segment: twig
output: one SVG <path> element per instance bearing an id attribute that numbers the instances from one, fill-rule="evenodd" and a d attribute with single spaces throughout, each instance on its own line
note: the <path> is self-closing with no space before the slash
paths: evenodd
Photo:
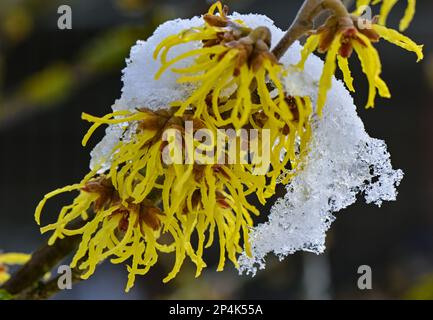
<path id="1" fill-rule="evenodd" d="M 44 300 L 49 298 L 61 291 L 60 287 L 58 283 L 61 276 L 58 276 L 45 283 L 41 283 L 34 287 L 35 288 L 30 288 L 25 290 L 18 295 L 13 298 L 16 300 Z M 76 283 L 82 280 L 81 276 L 83 272 L 77 269 L 72 269 L 72 283 Z"/>
<path id="2" fill-rule="evenodd" d="M 45 284 L 39 283 L 46 273 L 50 271 L 76 248 L 80 241 L 80 236 L 78 235 L 55 241 L 54 245 L 50 246 L 46 244 L 33 253 L 31 260 L 13 275 L 9 281 L 4 284 L 1 288 L 14 295 L 16 299 L 44 299 L 48 298 L 59 291 L 57 283 L 58 277 L 49 281 Z M 294 21 L 282 39 L 272 51 L 279 60 L 291 45 L 305 34 L 313 29 L 313 23 L 315 18 L 319 14 L 326 10 L 331 10 L 337 15 L 347 15 L 348 13 L 346 8 L 340 0 L 305 0 L 301 8 Z M 80 272 L 73 270 L 73 280 L 77 282 L 80 278 Z M 84 223 L 80 220 L 74 228 L 78 228 Z"/>
<path id="3" fill-rule="evenodd" d="M 341 0 L 305 0 L 295 19 L 284 36 L 272 51 L 276 58 L 280 59 L 292 44 L 314 28 L 314 19 L 321 13 L 327 10 L 331 10 L 335 14 L 339 16 L 344 16 L 348 15 L 348 12 Z"/>

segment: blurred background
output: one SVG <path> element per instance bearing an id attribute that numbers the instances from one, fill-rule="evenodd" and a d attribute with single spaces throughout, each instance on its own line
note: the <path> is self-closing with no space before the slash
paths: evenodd
<path id="1" fill-rule="evenodd" d="M 171 268 L 171 261 L 163 258 L 148 275 L 137 279 L 135 288 L 128 294 L 123 293 L 127 275 L 124 266 L 102 265 L 92 278 L 74 286 L 73 290 L 60 293 L 55 299 L 315 299 L 433 299 L 433 140 L 429 138 L 433 135 L 433 50 L 432 1 L 419 0 L 415 19 L 407 33 L 416 42 L 425 44 L 426 59 L 421 64 L 415 64 L 415 56 L 385 43 L 379 45 L 384 68 L 384 77 L 393 92 L 393 100 L 379 100 L 375 110 L 358 110 L 371 136 L 386 140 L 395 168 L 403 169 L 405 174 L 397 202 L 386 203 L 380 208 L 359 202 L 338 214 L 327 238 L 327 251 L 322 256 L 298 252 L 280 263 L 276 257 L 269 257 L 266 270 L 259 272 L 256 277 L 242 276 L 229 264 L 222 273 L 216 273 L 217 252 L 208 252 L 209 267 L 202 277 L 194 280 L 194 267 L 187 263 L 174 281 L 164 285 L 161 280 Z M 120 96 L 121 72 L 130 48 L 139 39 L 146 39 L 161 22 L 178 17 L 189 17 L 205 12 L 211 1 L 199 0 L 94 0 L 90 1 L 24 0 L 1 0 L 0 8 L 0 249 L 7 251 L 31 252 L 43 242 L 33 218 L 34 208 L 44 194 L 58 187 L 79 181 L 88 169 L 90 145 L 86 150 L 81 147 L 81 138 L 89 126 L 80 119 L 82 111 L 99 116 L 107 113 L 112 103 Z M 303 0 L 234 0 L 226 2 L 232 10 L 267 14 L 280 28 L 287 29 Z M 361 291 L 357 285 L 359 265 L 370 265 L 373 273 L 373 289 Z M 72 7 L 72 30 L 59 30 L 57 9 L 62 3 Z M 366 82 L 354 57 L 354 70 L 358 91 L 355 98 L 360 107 L 366 102 Z M 64 202 L 70 199 L 65 195 L 50 202 L 45 212 L 54 216 Z M 395 27 L 405 9 L 406 1 L 400 1 L 389 20 L 389 24 Z M 96 143 L 104 132 L 100 129 L 91 142 Z"/>

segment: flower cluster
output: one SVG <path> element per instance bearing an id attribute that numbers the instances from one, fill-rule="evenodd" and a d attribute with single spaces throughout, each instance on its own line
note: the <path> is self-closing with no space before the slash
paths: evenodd
<path id="1" fill-rule="evenodd" d="M 314 31 L 308 38 L 301 54 L 302 58 L 297 67 L 303 69 L 305 63 L 310 54 L 316 50 L 322 53 L 327 53 L 325 63 L 319 85 L 318 102 L 318 112 L 320 113 L 326 101 L 327 94 L 332 85 L 332 77 L 336 71 L 337 65 L 343 74 L 345 84 L 350 91 L 354 92 L 353 78 L 349 66 L 349 59 L 354 51 L 355 51 L 361 63 L 362 69 L 368 80 L 369 84 L 369 92 L 366 107 L 374 107 L 377 93 L 384 98 L 390 98 L 391 95 L 388 87 L 381 77 L 382 67 L 379 55 L 373 44 L 383 39 L 404 49 L 416 53 L 418 61 L 423 60 L 423 55 L 422 46 L 418 45 L 410 39 L 397 31 L 386 27 L 378 23 L 377 17 L 370 21 L 360 17 L 358 11 L 352 14 L 339 15 L 334 14 L 329 17 L 324 24 Z M 394 1 L 388 1 L 384 0 L 383 7 L 389 8 Z M 369 1 L 364 1 L 363 4 L 368 4 Z M 382 14 L 379 20 L 385 16 Z"/>
<path id="2" fill-rule="evenodd" d="M 203 24 L 169 36 L 156 47 L 154 56 L 161 64 L 154 81 L 167 72 L 180 75 L 177 80 L 179 85 L 194 88 L 185 100 L 172 102 L 169 106 L 155 110 L 145 106 L 131 110 L 119 110 L 100 118 L 84 114 L 82 119 L 94 123 L 82 140 L 85 146 L 95 130 L 102 125 L 119 125 L 123 133 L 122 138 L 80 183 L 65 187 L 47 194 L 37 207 L 35 216 L 39 225 L 42 210 L 47 200 L 61 193 L 73 191 L 80 192 L 72 204 L 63 207 L 56 222 L 40 228 L 42 232 L 52 232 L 49 243 L 68 236 L 79 235 L 83 238 L 70 266 L 85 270 L 82 277 L 87 278 L 93 274 L 98 264 L 107 259 L 115 264 L 129 262 L 127 291 L 133 286 L 136 275 L 145 275 L 157 261 L 160 253 L 172 253 L 175 259 L 173 268 L 163 281 L 167 282 L 175 277 L 187 257 L 197 266 L 196 277 L 206 266 L 203 256 L 204 250 L 212 245 L 217 236 L 220 252 L 218 270 L 222 270 L 227 258 L 238 267 L 238 255 L 244 252 L 251 256 L 249 233 L 253 225 L 253 216 L 261 213 L 250 201 L 255 198 L 263 205 L 275 193 L 276 185 L 281 182 L 286 184 L 300 170 L 303 156 L 307 153 L 313 107 L 309 97 L 291 96 L 284 88 L 282 80 L 287 72 L 271 52 L 271 32 L 264 26 L 252 28 L 242 21 L 229 17 L 227 8 L 217 1 L 203 17 Z M 232 133 L 223 138 L 232 139 L 232 145 L 219 150 L 211 137 L 204 142 L 189 139 L 204 128 L 214 137 L 221 128 Z M 171 48 L 192 43 L 196 48 L 169 59 Z M 181 161 L 165 161 L 170 158 L 181 149 Z M 70 224 L 78 218 L 85 223 L 77 229 Z M 190 61 L 186 67 L 180 68 L 175 65 L 184 60 Z M 180 132 L 180 136 L 168 137 L 167 132 L 174 131 Z M 250 132 L 248 141 L 243 140 L 242 130 Z M 262 155 L 268 151 L 269 163 L 263 163 Z M 231 147 L 235 148 L 235 158 L 231 158 Z"/>

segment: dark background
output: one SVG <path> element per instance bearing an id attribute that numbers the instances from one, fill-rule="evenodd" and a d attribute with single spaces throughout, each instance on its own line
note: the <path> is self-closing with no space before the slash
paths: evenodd
<path id="1" fill-rule="evenodd" d="M 125 267 L 103 264 L 91 279 L 76 285 L 72 291 L 60 293 L 56 298 L 75 299 L 238 298 L 271 299 L 306 298 L 349 298 L 362 299 L 407 298 L 426 299 L 433 298 L 433 214 L 432 133 L 433 43 L 433 1 L 419 0 L 416 17 L 407 34 L 419 43 L 425 44 L 426 59 L 421 64 L 415 64 L 415 56 L 386 43 L 379 45 L 386 80 L 393 94 L 392 100 L 379 100 L 375 110 L 358 110 L 371 136 L 386 140 L 395 168 L 403 169 L 405 174 L 397 202 L 386 203 L 380 209 L 360 202 L 338 214 L 327 239 L 327 252 L 322 256 L 297 252 L 280 263 L 275 257 L 269 257 L 267 267 L 254 278 L 239 275 L 229 263 L 223 273 L 215 273 L 216 251 L 208 255 L 210 266 L 201 278 L 195 280 L 193 265 L 186 263 L 178 277 L 165 286 L 160 280 L 171 267 L 170 261 L 163 258 L 147 276 L 138 278 L 134 289 L 128 295 L 123 292 L 126 281 Z M 30 252 L 40 245 L 43 240 L 33 219 L 34 208 L 44 194 L 58 187 L 79 181 L 88 169 L 89 154 L 92 145 L 85 149 L 81 147 L 81 139 L 88 125 L 79 119 L 82 111 L 98 115 L 106 114 L 114 100 L 120 96 L 122 69 L 130 47 L 136 40 L 147 38 L 159 23 L 177 17 L 189 17 L 204 12 L 210 3 L 203 0 L 167 1 L 135 0 L 58 1 L 47 0 L 1 0 L 0 8 L 0 250 Z M 227 1 L 233 11 L 263 13 L 275 20 L 277 26 L 286 29 L 303 1 L 281 0 Z M 57 30 L 57 9 L 60 4 L 69 4 L 73 11 L 73 30 Z M 362 291 L 357 288 L 357 270 L 360 265 L 370 265 L 373 271 L 373 290 Z M 363 106 L 366 99 L 366 82 L 359 72 L 357 58 L 352 58 L 358 91 L 355 95 L 357 105 Z M 46 207 L 45 214 L 55 216 L 64 200 L 69 200 L 67 196 L 56 198 Z M 397 26 L 407 1 L 400 1 L 389 21 L 390 25 Z M 104 133 L 101 129 L 91 141 L 95 144 Z"/>

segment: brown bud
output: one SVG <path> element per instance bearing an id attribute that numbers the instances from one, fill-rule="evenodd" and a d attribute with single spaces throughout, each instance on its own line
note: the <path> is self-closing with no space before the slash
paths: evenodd
<path id="1" fill-rule="evenodd" d="M 334 28 L 330 28 L 328 29 L 324 29 L 323 32 L 320 33 L 320 38 L 318 50 L 321 53 L 323 53 L 327 51 L 332 43 L 336 35 L 336 29 Z"/>
<path id="2" fill-rule="evenodd" d="M 128 230 L 129 224 L 129 213 L 127 213 L 123 215 L 119 223 L 118 227 L 122 232 L 126 232 Z"/>
<path id="3" fill-rule="evenodd" d="M 253 119 L 256 124 L 260 127 L 263 128 L 268 120 L 268 116 L 263 111 L 259 111 L 253 114 Z"/>
<path id="4" fill-rule="evenodd" d="M 344 58 L 348 58 L 352 55 L 353 51 L 353 47 L 351 43 L 352 42 L 347 42 L 342 44 L 339 50 L 339 55 Z"/>
<path id="5" fill-rule="evenodd" d="M 258 27 L 252 31 L 249 36 L 253 41 L 253 42 L 257 43 L 260 39 L 261 40 L 266 44 L 268 50 L 271 45 L 272 35 L 268 27 Z"/>
<path id="6" fill-rule="evenodd" d="M 200 209 L 201 207 L 201 193 L 198 189 L 194 191 L 191 197 L 191 204 L 193 209 Z M 183 214 L 188 214 L 188 210 L 189 210 L 187 205 L 185 202 L 183 209 Z"/>
<path id="7" fill-rule="evenodd" d="M 380 36 L 375 30 L 367 28 L 364 29 L 361 29 L 358 31 L 367 37 L 368 37 L 370 41 L 374 42 L 378 42 L 380 40 Z"/>
<path id="8" fill-rule="evenodd" d="M 199 182 L 203 179 L 205 174 L 204 172 L 206 168 L 206 165 L 196 164 L 194 164 L 193 171 L 193 173 L 195 181 Z"/>
<path id="9" fill-rule="evenodd" d="M 220 192 L 217 192 L 216 195 L 216 199 L 217 203 L 221 208 L 226 209 L 231 208 L 231 206 L 228 202 L 226 197 Z"/>
<path id="10" fill-rule="evenodd" d="M 230 177 L 226 172 L 224 169 L 223 165 L 217 164 L 212 167 L 212 168 L 214 172 L 215 173 L 220 174 L 229 181 Z"/>
<path id="11" fill-rule="evenodd" d="M 93 206 L 93 210 L 97 212 L 110 203 L 114 202 L 117 197 L 117 193 L 112 184 L 110 179 L 104 178 L 106 177 L 101 176 L 86 183 L 85 185 L 81 190 L 85 192 L 98 194 L 98 198 L 94 201 Z"/>
<path id="12" fill-rule="evenodd" d="M 161 210 L 159 208 L 155 207 L 146 207 L 140 211 L 140 217 L 144 223 L 154 230 L 159 230 L 161 226 L 160 218 L 157 216 L 161 214 Z"/>

